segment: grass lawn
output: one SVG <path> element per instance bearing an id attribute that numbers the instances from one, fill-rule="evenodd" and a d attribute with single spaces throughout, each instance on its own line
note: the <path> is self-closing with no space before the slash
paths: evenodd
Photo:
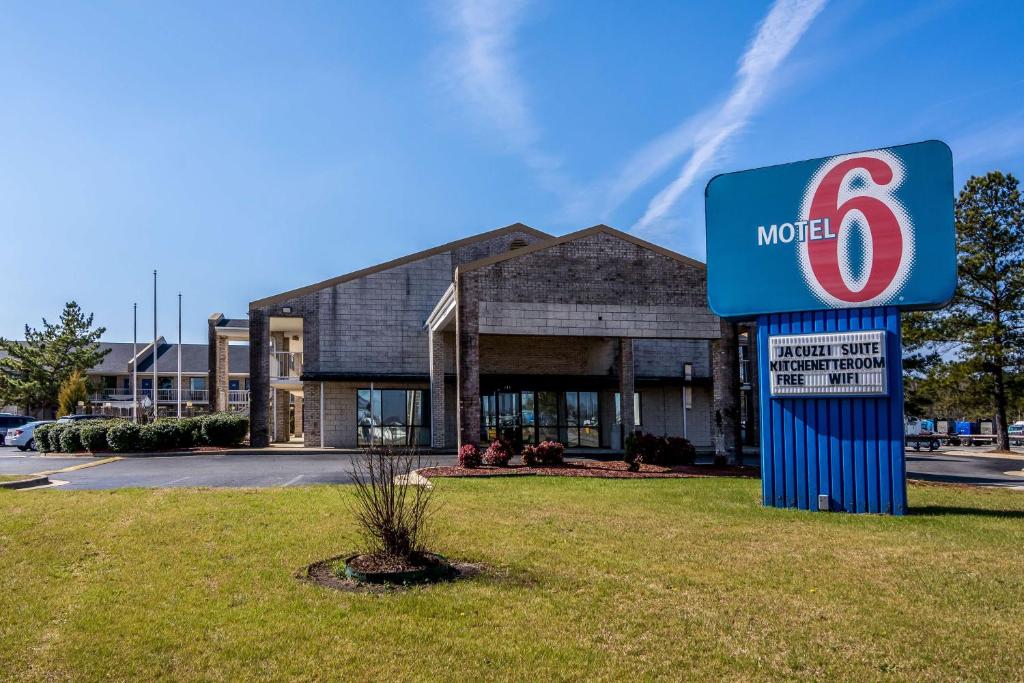
<path id="1" fill-rule="evenodd" d="M 733 479 L 615 480 L 538 478 L 438 481 L 437 551 L 494 567 L 491 576 L 382 596 L 333 592 L 296 581 L 292 573 L 310 562 L 354 548 L 358 541 L 344 509 L 350 489 L 326 486 L 259 490 L 0 491 L 0 678 L 11 680 L 326 678 L 400 680 L 703 678 L 876 680 L 1019 679 L 1024 668 L 1024 562 L 1024 494 L 1006 491 L 911 487 L 913 515 L 903 518 L 801 513 L 760 508 L 758 481 Z"/>
<path id="2" fill-rule="evenodd" d="M 0 483 L 6 482 L 10 482 L 23 480 L 31 477 L 31 475 L 21 474 L 0 474 Z"/>

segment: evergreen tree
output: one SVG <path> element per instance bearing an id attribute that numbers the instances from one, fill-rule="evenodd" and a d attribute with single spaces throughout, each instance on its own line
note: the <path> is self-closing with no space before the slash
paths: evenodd
<path id="1" fill-rule="evenodd" d="M 22 406 L 27 413 L 37 410 L 51 411 L 57 406 L 60 387 L 77 371 L 83 373 L 96 366 L 109 351 L 100 349 L 98 341 L 106 329 L 102 327 L 93 328 L 93 314 L 85 315 L 77 304 L 73 301 L 66 304 L 57 324 L 50 324 L 44 317 L 42 329 L 35 329 L 26 324 L 24 342 L 0 338 L 0 351 L 7 353 L 0 361 L 0 404 Z"/>
<path id="2" fill-rule="evenodd" d="M 913 377 L 912 398 L 925 393 L 942 403 L 944 397 L 949 410 L 967 410 L 978 400 L 979 392 L 987 399 L 987 409 L 993 411 L 998 450 L 1008 450 L 1008 408 L 1013 398 L 1011 394 L 1024 362 L 1024 204 L 1016 177 L 996 171 L 968 180 L 956 203 L 958 262 L 958 287 L 950 306 L 940 311 L 908 317 L 904 330 L 910 342 L 909 373 Z M 954 363 L 945 363 L 934 354 L 944 346 L 957 358 Z"/>
<path id="3" fill-rule="evenodd" d="M 85 377 L 80 370 L 75 369 L 70 376 L 61 386 L 58 395 L 58 409 L 57 416 L 60 417 L 67 415 L 75 414 L 79 403 L 85 403 L 88 399 L 88 385 Z"/>

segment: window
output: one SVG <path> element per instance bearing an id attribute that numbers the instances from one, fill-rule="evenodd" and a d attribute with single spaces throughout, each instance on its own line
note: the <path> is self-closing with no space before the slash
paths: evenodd
<path id="1" fill-rule="evenodd" d="M 640 429 L 642 424 L 642 414 L 641 409 L 642 407 L 641 392 L 634 392 L 633 396 L 634 400 L 634 424 L 636 429 Z M 622 425 L 621 406 L 621 395 L 617 392 L 614 397 L 615 407 L 615 420 L 617 425 Z"/>
<path id="2" fill-rule="evenodd" d="M 377 445 L 392 446 L 430 446 L 429 410 L 422 390 L 388 389 L 358 389 L 357 394 L 357 443 L 361 446 Z"/>
<path id="3" fill-rule="evenodd" d="M 206 389 L 206 378 L 200 377 L 191 377 L 190 380 L 190 389 L 193 391 L 201 391 Z"/>
<path id="4" fill-rule="evenodd" d="M 481 395 L 481 440 L 486 443 L 500 437 L 509 441 L 515 449 L 524 444 L 535 444 L 546 440 L 559 441 L 570 447 L 601 447 L 598 392 L 574 391 L 565 392 L 524 390 L 520 391 L 502 391 Z"/>

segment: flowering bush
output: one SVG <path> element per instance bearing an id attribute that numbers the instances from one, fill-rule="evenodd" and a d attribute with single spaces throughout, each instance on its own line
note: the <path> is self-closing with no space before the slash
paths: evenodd
<path id="1" fill-rule="evenodd" d="M 496 466 L 507 466 L 513 455 L 511 447 L 506 442 L 495 439 L 483 454 L 483 463 Z"/>
<path id="2" fill-rule="evenodd" d="M 563 444 L 555 441 L 544 441 L 535 446 L 531 445 L 524 446 L 521 455 L 523 464 L 529 466 L 554 466 L 561 465 L 564 460 L 564 454 L 565 448 Z"/>
<path id="3" fill-rule="evenodd" d="M 480 466 L 482 462 L 481 454 L 479 449 L 475 444 L 469 443 L 462 446 L 458 452 L 458 462 L 459 466 L 467 468 L 475 468 Z"/>

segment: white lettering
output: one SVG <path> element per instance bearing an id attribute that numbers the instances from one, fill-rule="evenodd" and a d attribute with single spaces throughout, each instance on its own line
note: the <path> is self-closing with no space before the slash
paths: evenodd
<path id="1" fill-rule="evenodd" d="M 761 246 L 767 244 L 773 244 L 777 242 L 777 233 L 778 227 L 776 224 L 772 224 L 767 232 L 764 226 L 758 226 L 758 245 Z"/>
<path id="2" fill-rule="evenodd" d="M 778 230 L 778 237 L 780 242 L 785 243 L 789 243 L 793 241 L 794 237 L 794 227 L 792 223 L 783 223 Z M 788 231 L 788 238 L 787 235 L 787 229 Z"/>

